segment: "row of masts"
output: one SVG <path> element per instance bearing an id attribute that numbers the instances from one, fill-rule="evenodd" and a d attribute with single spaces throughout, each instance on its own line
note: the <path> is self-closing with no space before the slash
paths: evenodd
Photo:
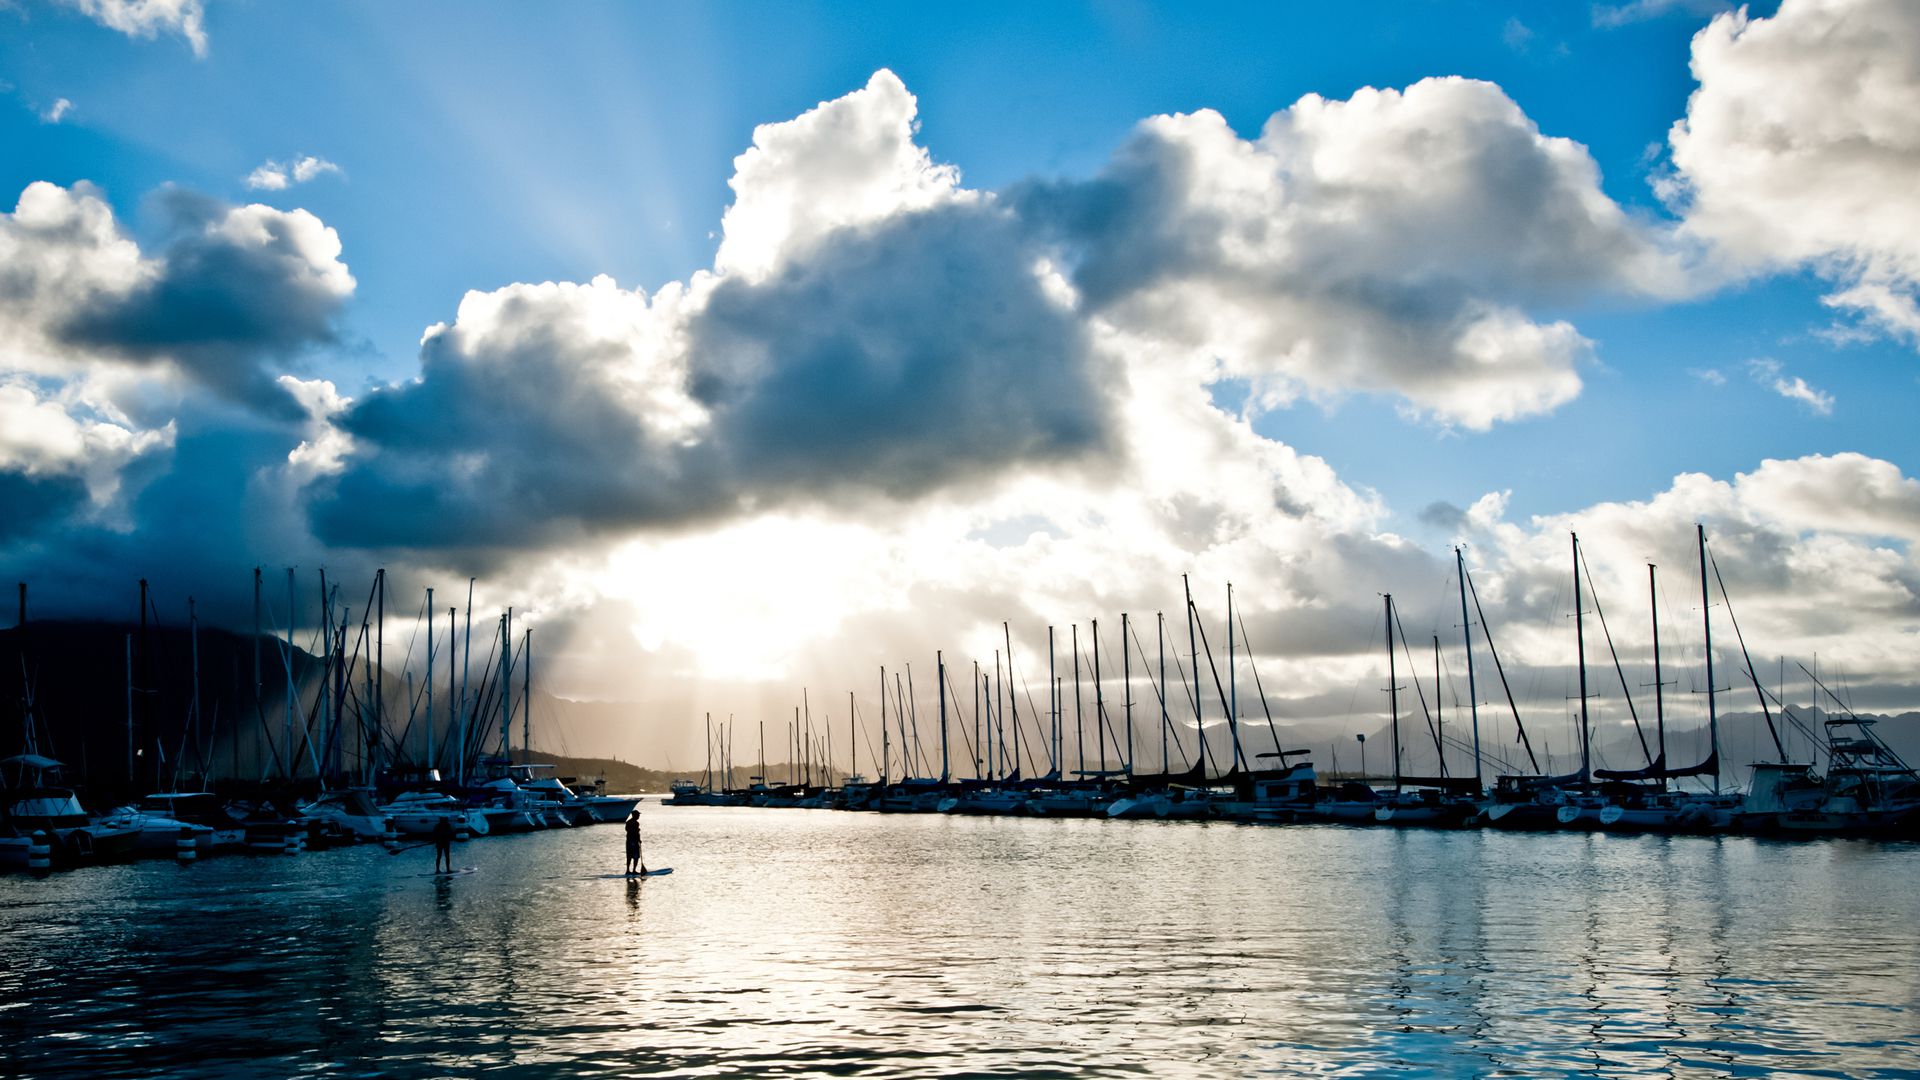
<path id="1" fill-rule="evenodd" d="M 1673 769 L 1668 762 L 1666 702 L 1660 643 L 1658 572 L 1656 564 L 1647 564 L 1649 605 L 1651 621 L 1654 711 L 1654 738 L 1650 744 L 1597 595 L 1589 596 L 1593 580 L 1577 534 L 1571 534 L 1578 709 L 1575 715 L 1581 766 L 1576 774 L 1554 778 L 1587 788 L 1597 780 L 1654 781 L 1664 791 L 1669 780 L 1691 776 L 1707 776 L 1716 795 L 1721 787 L 1719 718 L 1715 683 L 1711 583 L 1716 583 L 1737 638 L 1746 675 L 1753 686 L 1778 762 L 1790 760 L 1771 706 L 1778 701 L 1761 683 L 1726 595 L 1724 581 L 1708 549 L 1704 526 L 1696 525 L 1707 715 L 1708 755 L 1701 764 Z M 1586 630 L 1589 599 L 1605 635 L 1613 669 L 1646 764 L 1644 768 L 1625 770 L 1595 769 Z M 1404 786 L 1447 786 L 1445 742 L 1438 690 L 1440 683 L 1439 638 L 1434 636 L 1436 702 L 1430 717 L 1440 774 L 1438 778 L 1409 777 L 1401 767 L 1399 655 L 1393 639 L 1396 628 L 1405 637 L 1390 593 L 1383 596 L 1389 666 L 1388 694 L 1391 736 L 1395 745 L 1393 779 L 1396 792 Z M 1474 664 L 1473 616 L 1468 609 L 1469 596 L 1477 613 L 1480 602 L 1459 547 L 1455 555 L 1473 736 L 1474 788 L 1484 782 L 1478 696 Z M 1542 772 L 1481 611 L 1479 623 L 1508 701 L 1518 738 L 1536 777 Z M 1799 724 L 1783 707 L 1783 720 Z M 1809 730 L 1809 742 L 1818 742 Z"/>
<path id="2" fill-rule="evenodd" d="M 862 723 L 856 693 L 847 692 L 848 778 L 859 779 L 862 743 L 884 786 L 895 781 L 946 784 L 961 778 L 990 782 L 1018 782 L 1025 779 L 1096 781 L 1109 777 L 1136 775 L 1137 739 L 1134 657 L 1147 658 L 1131 613 L 1121 613 L 1123 699 L 1118 724 L 1109 711 L 1099 619 L 1090 620 L 1091 656 L 1082 647 L 1077 623 L 1069 627 L 1070 676 L 1060 670 L 1057 626 L 1048 626 L 1048 700 L 1043 716 L 1031 699 L 1032 688 L 1016 671 L 1009 623 L 1002 625 L 1002 649 L 995 649 L 990 671 L 976 659 L 962 693 L 940 650 L 935 653 L 938 771 L 923 740 L 911 665 L 878 671 L 878 715 L 873 724 Z M 1171 775 L 1176 752 L 1188 774 L 1203 774 L 1221 754 L 1209 747 L 1199 665 L 1203 659 L 1224 710 L 1231 757 L 1221 774 L 1248 772 L 1254 767 L 1239 732 L 1237 657 L 1244 629 L 1235 611 L 1232 584 L 1227 589 L 1229 665 L 1224 683 L 1215 667 L 1188 581 L 1182 576 L 1193 685 L 1177 651 L 1173 662 L 1193 712 L 1195 756 L 1189 759 L 1176 738 L 1167 688 L 1166 618 L 1155 614 L 1158 677 L 1146 672 L 1157 702 L 1161 771 Z M 815 726 L 808 688 L 786 732 L 790 785 L 831 786 L 835 772 L 831 722 L 824 718 Z M 707 714 L 705 784 L 712 789 L 717 759 L 723 784 L 736 775 L 733 718 L 717 724 Z M 759 762 L 749 781 L 766 784 L 765 721 L 759 721 Z M 971 724 L 955 724 L 949 700 L 956 706 L 972 698 Z M 1089 715 L 1082 675 L 1090 668 L 1093 706 Z M 1071 677 L 1073 721 L 1067 719 L 1067 685 Z M 1268 711 L 1268 728 L 1278 749 L 1278 732 Z M 1027 697 L 1029 720 L 1022 722 L 1021 697 Z M 957 734 L 965 754 L 954 753 Z M 876 748 L 871 729 L 880 731 Z"/>
<path id="3" fill-rule="evenodd" d="M 337 581 L 318 571 L 319 619 L 306 654 L 320 666 L 299 662 L 295 635 L 302 618 L 295 568 L 287 568 L 284 619 L 269 602 L 262 568 L 253 574 L 252 713 L 258 729 L 249 734 L 238 710 L 231 713 L 224 732 L 215 731 L 204 710 L 200 674 L 200 622 L 196 598 L 188 596 L 189 698 L 178 731 L 164 733 L 154 714 L 157 688 L 148 641 L 150 628 L 161 620 L 147 579 L 140 579 L 138 629 L 125 635 L 126 723 L 125 783 L 136 789 L 169 789 L 209 781 L 218 770 L 213 746 L 224 737 L 229 749 L 226 778 L 256 782 L 320 782 L 324 785 L 369 784 L 390 771 L 447 769 L 455 782 L 466 782 L 488 743 L 502 759 L 514 753 L 513 721 L 518 716 L 522 751 L 531 743 L 531 628 L 514 629 L 512 607 L 500 613 L 490 655 L 482 657 L 476 685 L 473 651 L 473 578 L 468 581 L 466 608 L 448 606 L 442 640 L 433 589 L 428 587 L 414 627 L 425 632 L 424 676 L 416 692 L 411 645 L 399 677 L 408 695 L 403 717 L 389 713 L 386 700 L 387 573 L 377 569 L 357 623 Z M 25 685 L 25 753 L 51 751 L 51 738 L 34 715 L 34 691 L 30 677 Z M 269 651 L 276 655 L 285 690 L 277 726 L 268 715 Z M 27 584 L 19 584 L 18 626 L 27 626 Z M 435 700 L 440 666 L 445 668 L 444 694 Z M 257 759 L 251 773 L 242 760 L 243 749 Z M 522 686 L 518 703 L 513 696 L 515 675 Z"/>
<path id="4" fill-rule="evenodd" d="M 282 779 L 299 779 L 303 770 L 295 746 L 304 751 L 307 776 L 370 783 L 388 771 L 449 769 L 453 783 L 466 783 L 498 720 L 496 753 L 505 760 L 513 755 L 513 720 L 518 713 L 523 751 L 531 742 L 532 628 L 519 630 L 517 657 L 513 607 L 500 611 L 492 648 L 498 656 L 482 658 L 481 686 L 473 683 L 473 599 L 477 578 L 467 581 L 465 607 L 446 607 L 444 724 L 437 717 L 435 698 L 436 662 L 441 656 L 434 587 L 425 587 L 423 603 L 413 622 L 425 631 L 424 677 L 419 692 L 414 689 L 411 644 L 402 666 L 407 702 L 404 726 L 393 733 L 385 702 L 386 570 L 377 570 L 354 634 L 351 607 L 341 602 L 338 584 L 329 585 L 324 568 L 318 573 L 321 609 L 320 652 L 323 673 L 312 708 L 322 731 L 316 748 L 312 722 L 298 722 L 299 691 L 292 667 L 294 627 L 299 621 L 294 569 L 287 568 L 288 608 L 282 652 L 286 680 L 285 711 L 277 772 Z M 264 697 L 258 662 L 261 631 L 262 571 L 255 569 L 255 700 Z M 362 744 L 353 755 L 347 742 L 350 726 L 357 726 Z M 348 687 L 357 672 L 365 691 L 355 696 Z M 522 686 L 518 710 L 512 689 L 517 674 Z"/>
<path id="5" fill-rule="evenodd" d="M 1158 709 L 1159 777 L 1203 783 L 1257 772 L 1255 760 L 1305 752 L 1283 750 L 1263 685 L 1257 687 L 1272 743 L 1271 752 L 1248 756 L 1237 688 L 1244 624 L 1235 611 L 1232 584 L 1227 587 L 1228 671 L 1224 680 L 1216 668 L 1188 581 L 1183 575 L 1189 664 L 1175 650 L 1174 667 L 1190 708 L 1191 724 L 1176 725 L 1170 712 L 1165 613 L 1156 613 L 1157 679 L 1129 614 L 1121 613 L 1121 716 L 1110 715 L 1098 619 L 1091 621 L 1092 712 L 1082 682 L 1084 653 L 1077 623 L 1065 635 L 1072 658 L 1064 673 L 1057 659 L 1057 627 L 1047 628 L 1047 704 L 1043 715 L 1032 706 L 1031 689 L 1017 674 L 1008 623 L 989 670 L 972 660 L 972 678 L 952 679 L 942 651 L 935 651 L 938 767 L 923 742 L 911 664 L 900 670 L 879 669 L 877 723 L 863 723 L 855 692 L 847 692 L 845 779 L 861 780 L 862 744 L 882 786 L 897 782 L 1096 782 L 1109 777 L 1140 778 L 1134 656 L 1141 658 Z M 1515 776 L 1591 788 L 1597 780 L 1647 781 L 1665 790 L 1670 780 L 1700 776 L 1720 792 L 1720 727 L 1714 670 L 1711 581 L 1718 579 L 1702 526 L 1696 526 L 1706 675 L 1707 757 L 1699 764 L 1675 769 L 1668 762 L 1667 708 L 1660 636 L 1658 567 L 1647 564 L 1653 646 L 1653 729 L 1649 740 L 1600 605 L 1576 534 L 1572 536 L 1579 770 L 1562 777 L 1545 776 L 1460 547 L 1454 551 L 1471 738 L 1463 743 L 1445 729 L 1439 634 L 1433 635 L 1435 700 L 1428 711 L 1424 688 L 1415 680 L 1435 748 L 1438 776 L 1411 775 L 1403 766 L 1401 658 L 1406 637 L 1391 593 L 1383 596 L 1389 661 L 1388 726 L 1394 749 L 1390 780 L 1395 791 L 1420 785 L 1484 791 L 1490 767 Z M 1586 619 L 1591 613 L 1600 619 L 1615 673 L 1646 764 L 1630 770 L 1595 769 Z M 805 688 L 787 732 L 787 784 L 805 788 L 832 787 L 836 774 L 832 721 L 815 717 Z M 1492 659 L 1524 765 L 1490 752 L 1482 742 L 1477 645 Z M 723 784 L 735 780 L 732 717 L 717 725 L 707 714 L 705 785 L 713 791 L 716 758 Z M 1741 652 L 1780 760 L 1787 757 L 1773 713 L 1741 639 Z M 1210 743 L 1203 676 L 1224 709 L 1225 746 Z M 1471 755 L 1471 774 L 1449 774 L 1449 746 Z M 748 779 L 767 785 L 765 721 L 761 721 L 758 767 Z M 957 705 L 972 697 L 971 723 L 953 724 L 948 698 Z M 1192 727 L 1193 758 L 1177 736 L 1180 725 Z M 1034 720 L 1022 724 L 1022 696 Z M 1073 717 L 1066 716 L 1069 678 Z"/>

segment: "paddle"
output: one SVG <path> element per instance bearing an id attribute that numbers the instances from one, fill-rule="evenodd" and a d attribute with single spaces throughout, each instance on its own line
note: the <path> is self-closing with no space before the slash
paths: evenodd
<path id="1" fill-rule="evenodd" d="M 403 846 L 398 846 L 387 849 L 387 853 L 391 855 L 396 855 L 404 851 L 409 851 L 433 845 L 434 841 L 426 841 Z"/>

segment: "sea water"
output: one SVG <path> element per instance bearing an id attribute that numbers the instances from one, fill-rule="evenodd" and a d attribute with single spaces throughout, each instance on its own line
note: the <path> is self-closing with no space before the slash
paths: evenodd
<path id="1" fill-rule="evenodd" d="M 623 878 L 624 831 L 612 826 L 489 838 L 455 846 L 455 864 L 478 869 L 455 879 L 430 878 L 432 848 L 390 855 L 377 848 L 82 869 L 42 879 L 0 877 L 0 1073 L 36 1076 L 762 1076 L 1453 1075 L 1894 1076 L 1920 1071 L 1920 845 L 1837 842 L 978 818 L 656 806 L 645 804 L 646 861 L 676 873 L 640 882 Z"/>

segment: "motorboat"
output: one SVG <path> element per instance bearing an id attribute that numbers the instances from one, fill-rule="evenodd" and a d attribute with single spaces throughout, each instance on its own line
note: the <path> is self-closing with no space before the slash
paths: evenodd
<path id="1" fill-rule="evenodd" d="M 33 754 L 22 754 L 0 762 L 0 766 L 14 769 L 13 778 L 0 800 L 0 816 L 26 844 L 21 846 L 21 865 L 26 865 L 27 850 L 35 833 L 45 833 L 50 861 L 54 866 L 113 861 L 133 857 L 139 834 L 129 826 L 96 822 L 86 813 L 73 791 L 50 782 L 58 779 L 61 762 Z"/>
<path id="2" fill-rule="evenodd" d="M 298 809 L 298 820 L 306 825 L 310 844 L 341 842 L 385 842 L 394 838 L 397 832 L 391 817 L 376 805 L 372 793 L 364 788 L 328 792 Z"/>
<path id="3" fill-rule="evenodd" d="M 396 832 L 412 836 L 430 836 L 441 819 L 450 821 L 456 830 L 464 829 L 470 835 L 487 835 L 491 829 L 486 815 L 477 808 L 470 807 L 461 800 L 440 792 L 428 791 L 407 791 L 395 795 L 391 801 L 378 809 L 392 819 Z"/>

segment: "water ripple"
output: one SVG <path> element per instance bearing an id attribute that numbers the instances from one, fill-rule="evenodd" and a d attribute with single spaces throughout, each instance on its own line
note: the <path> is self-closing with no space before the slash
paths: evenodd
<path id="1" fill-rule="evenodd" d="M 1854 843 L 1787 845 L 1747 841 L 910 817 L 687 808 L 649 812 L 648 856 L 679 864 L 676 876 L 644 882 L 605 877 L 621 860 L 618 831 L 586 829 L 487 839 L 460 850 L 480 872 L 454 881 L 422 877 L 425 861 L 365 850 L 84 869 L 43 880 L 0 878 L 0 1073 L 46 1076 L 748 1076 L 1467 1075 L 1910 1076 L 1920 1043 L 1911 1014 L 1920 994 L 1911 847 Z"/>

